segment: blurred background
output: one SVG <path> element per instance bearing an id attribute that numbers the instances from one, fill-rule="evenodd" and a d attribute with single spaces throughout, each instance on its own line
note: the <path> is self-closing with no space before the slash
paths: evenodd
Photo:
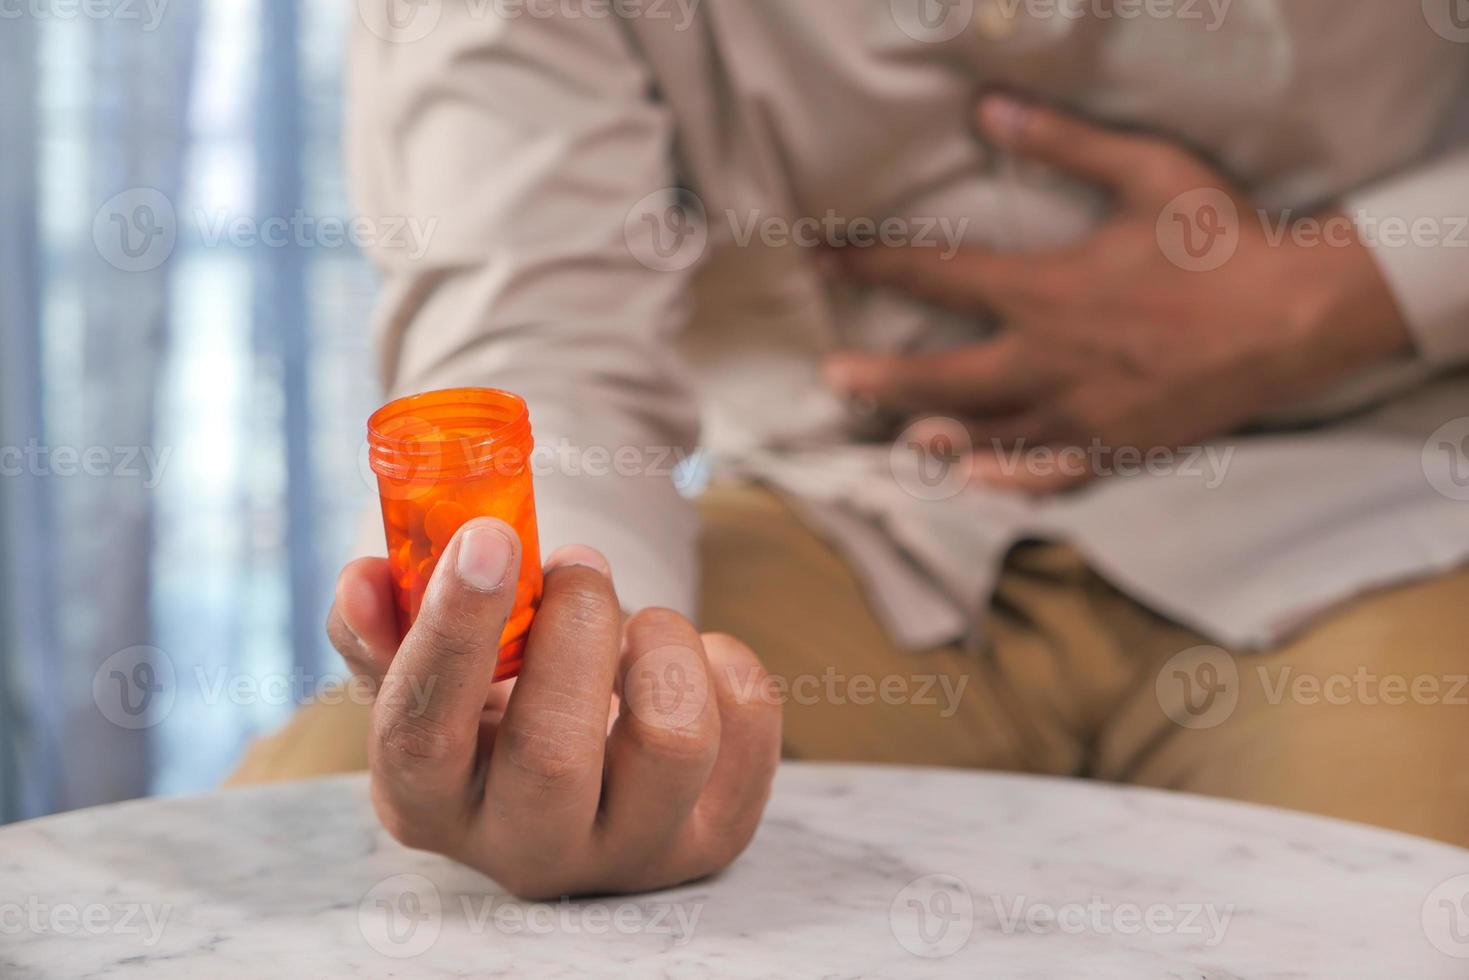
<path id="1" fill-rule="evenodd" d="M 340 78 L 350 4 L 262 0 L 9 0 L 0 7 L 0 601 L 0 821 L 137 796 L 207 789 L 228 773 L 245 740 L 286 720 L 295 703 L 336 676 L 322 628 L 335 574 L 373 497 L 360 464 L 366 415 L 378 400 L 368 349 L 371 276 L 344 226 L 348 213 L 340 157 Z"/>

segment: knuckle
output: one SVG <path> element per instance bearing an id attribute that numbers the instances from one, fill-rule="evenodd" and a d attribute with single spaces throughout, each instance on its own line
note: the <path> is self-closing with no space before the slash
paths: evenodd
<path id="1" fill-rule="evenodd" d="M 711 703 L 711 679 L 707 660 L 693 645 L 692 638 L 672 637 L 658 643 L 645 643 L 626 665 L 622 685 L 623 701 L 638 739 L 657 739 L 656 750 L 682 755 L 693 754 L 695 750 L 684 745 L 686 739 L 717 739 L 718 711 Z"/>
<path id="2" fill-rule="evenodd" d="M 618 612 L 605 598 L 604 594 L 599 590 L 588 589 L 584 590 L 578 589 L 573 593 L 572 614 L 569 622 L 577 628 L 587 630 L 602 630 L 614 625 Z"/>
<path id="3" fill-rule="evenodd" d="M 587 769 L 586 761 L 589 757 L 589 749 L 581 738 L 569 735 L 532 732 L 519 728 L 502 729 L 498 737 L 505 743 L 505 760 L 513 769 L 545 788 L 553 789 L 574 787 L 580 784 Z"/>
<path id="4" fill-rule="evenodd" d="M 593 570 L 580 567 L 557 569 L 548 585 L 546 605 L 555 604 L 568 627 L 575 630 L 603 630 L 619 626 L 621 613 L 612 597 L 609 584 L 605 577 Z"/>
<path id="5" fill-rule="evenodd" d="M 718 749 L 718 731 L 715 720 L 706 712 L 687 726 L 674 727 L 644 723 L 636 724 L 633 730 L 634 738 L 640 752 L 657 762 L 680 768 L 712 764 Z"/>
<path id="6" fill-rule="evenodd" d="M 427 717 L 414 717 L 406 713 L 394 712 L 380 716 L 375 725 L 375 735 L 385 763 L 391 767 L 405 768 L 445 762 L 460 752 L 463 743 L 460 735 L 444 725 Z"/>
<path id="7" fill-rule="evenodd" d="M 475 653 L 480 644 L 481 631 L 475 629 L 470 616 L 453 612 L 424 610 L 414 625 L 414 629 L 419 635 L 419 640 L 437 653 L 451 657 L 466 657 Z"/>

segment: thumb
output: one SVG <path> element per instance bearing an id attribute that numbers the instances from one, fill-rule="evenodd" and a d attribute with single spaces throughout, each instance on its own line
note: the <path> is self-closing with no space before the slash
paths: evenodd
<path id="1" fill-rule="evenodd" d="M 407 747 L 427 769 L 442 768 L 440 775 L 451 780 L 473 761 L 478 723 L 492 685 L 501 635 L 514 603 L 521 555 L 518 537 L 510 527 L 497 519 L 482 518 L 469 521 L 458 531 L 436 567 L 417 618 L 388 669 L 375 709 L 378 732 L 405 731 L 427 744 Z"/>
<path id="2" fill-rule="evenodd" d="M 1217 181 L 1211 171 L 1182 148 L 1157 137 L 1124 132 L 1090 123 L 1067 113 L 1026 102 L 1007 95 L 990 95 L 979 101 L 978 120 L 982 134 L 1001 147 L 1048 164 L 1073 175 L 1118 192 L 1131 200 L 1173 197 L 1179 190 Z"/>

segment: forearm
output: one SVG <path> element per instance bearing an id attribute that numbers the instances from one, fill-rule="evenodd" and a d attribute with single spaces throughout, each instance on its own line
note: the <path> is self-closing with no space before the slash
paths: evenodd
<path id="1" fill-rule="evenodd" d="M 377 326 L 384 381 L 393 394 L 462 384 L 509 388 L 527 400 L 538 445 L 536 482 L 543 551 L 571 542 L 593 545 L 607 553 L 627 606 L 669 605 L 689 612 L 694 602 L 694 517 L 672 482 L 672 460 L 691 453 L 697 438 L 697 407 L 669 341 L 684 323 L 688 272 L 658 272 L 637 262 L 626 236 L 628 214 L 649 193 L 672 186 L 672 119 L 649 94 L 649 76 L 615 19 L 473 17 L 466 8 L 445 4 L 442 20 L 430 35 L 404 47 L 359 30 L 354 42 L 350 107 L 353 187 L 359 211 L 370 216 L 412 216 L 432 232 L 417 253 L 381 248 L 369 252 L 384 277 Z"/>
<path id="2" fill-rule="evenodd" d="M 1310 219 L 1321 234 L 1280 251 L 1270 259 L 1278 263 L 1272 283 L 1292 307 L 1284 321 L 1293 325 L 1293 350 L 1300 361 L 1299 376 L 1328 385 L 1412 352 L 1413 336 L 1405 316 L 1377 260 L 1349 216 L 1338 210 Z"/>

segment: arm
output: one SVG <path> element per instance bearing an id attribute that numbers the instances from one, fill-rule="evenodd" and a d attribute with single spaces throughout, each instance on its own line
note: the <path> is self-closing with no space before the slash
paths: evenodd
<path id="1" fill-rule="evenodd" d="M 1114 201 L 1108 217 L 1088 240 L 1046 253 L 1014 254 L 969 247 L 948 259 L 923 249 L 844 249 L 837 252 L 850 274 L 869 283 L 899 289 L 959 311 L 998 314 L 1006 328 L 991 340 L 937 356 L 842 355 L 829 364 L 828 380 L 837 388 L 913 413 L 948 412 L 956 418 L 943 435 L 975 449 L 972 472 L 984 481 L 1044 495 L 1110 472 L 1115 461 L 1197 444 L 1322 396 L 1411 350 L 1412 335 L 1379 266 L 1346 217 L 1332 213 L 1314 221 L 1317 233 L 1305 235 L 1306 223 L 1278 229 L 1263 221 L 1247 195 L 1210 166 L 1165 139 L 1106 129 L 1050 108 L 992 95 L 981 106 L 980 129 L 998 144 L 1109 189 Z"/>
<path id="2" fill-rule="evenodd" d="M 346 662 L 376 690 L 369 746 L 373 803 L 386 830 L 406 845 L 450 855 L 524 897 L 648 890 L 697 878 L 729 865 L 751 840 L 768 796 L 780 745 L 780 714 L 755 655 L 732 638 L 704 633 L 667 608 L 621 613 L 659 603 L 686 610 L 693 604 L 693 518 L 665 472 L 585 478 L 560 469 L 536 475 L 539 519 L 547 550 L 545 591 L 517 682 L 491 688 L 499 637 L 513 603 L 521 546 L 510 527 L 484 518 L 461 527 L 436 567 L 419 618 L 400 645 L 386 560 L 365 558 L 345 568 L 327 631 Z M 364 29 L 354 45 L 351 144 L 359 204 L 368 217 L 436 220 L 427 241 L 373 254 L 386 280 L 381 326 L 385 377 L 398 390 L 469 384 L 502 386 L 526 396 L 542 446 L 564 439 L 580 450 L 690 446 L 695 438 L 695 404 L 664 341 L 680 322 L 686 278 L 640 267 L 623 235 L 633 204 L 669 183 L 670 119 L 647 96 L 649 84 L 614 20 L 472 17 L 468 5 L 445 3 L 427 36 L 397 45 Z"/>
<path id="3" fill-rule="evenodd" d="M 385 381 L 396 393 L 468 384 L 507 388 L 528 399 L 539 446 L 555 466 L 537 468 L 536 494 L 544 551 L 572 542 L 594 545 L 608 556 L 629 609 L 661 604 L 691 615 L 695 600 L 694 515 L 669 478 L 671 452 L 690 452 L 697 436 L 697 405 L 666 340 L 681 325 L 688 274 L 653 271 L 638 263 L 624 238 L 627 215 L 639 200 L 672 184 L 670 115 L 649 97 L 650 80 L 617 18 L 496 18 L 493 8 L 449 3 L 424 38 L 359 28 L 351 61 L 349 156 L 358 211 L 382 221 L 404 218 L 425 222 L 425 241 L 371 252 L 384 279 L 378 327 Z M 621 448 L 625 466 L 607 462 Z"/>

